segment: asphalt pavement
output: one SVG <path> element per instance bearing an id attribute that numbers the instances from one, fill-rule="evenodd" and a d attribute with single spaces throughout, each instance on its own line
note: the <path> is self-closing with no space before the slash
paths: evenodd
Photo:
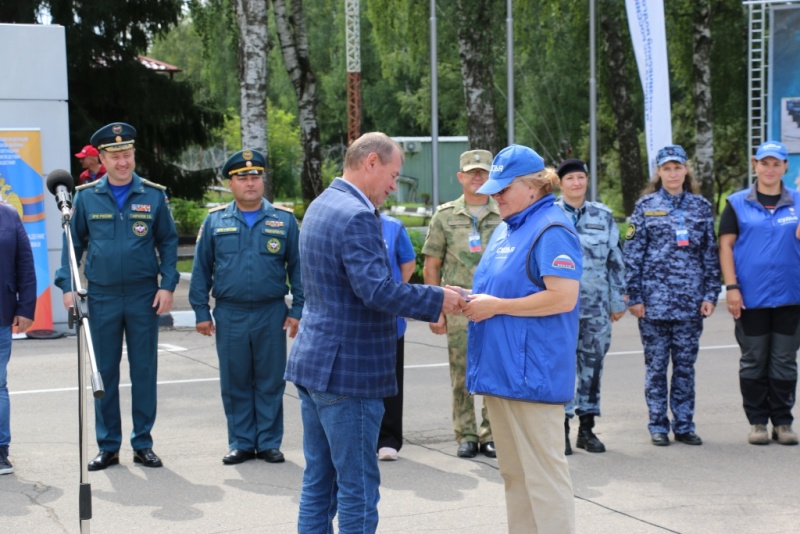
<path id="1" fill-rule="evenodd" d="M 697 367 L 696 424 L 704 443 L 700 448 L 673 442 L 668 448 L 650 445 L 643 391 L 643 359 L 636 321 L 628 315 L 616 324 L 603 378 L 602 409 L 596 430 L 608 452 L 593 455 L 577 448 L 569 460 L 574 488 L 578 533 L 800 533 L 800 447 L 747 445 L 748 428 L 738 388 L 738 350 L 733 337 L 733 322 L 722 308 L 706 322 Z M 187 281 L 180 282 L 172 326 L 160 330 L 159 415 L 152 435 L 165 467 L 153 470 L 133 464 L 131 447 L 124 442 L 119 466 L 88 474 L 92 492 L 92 516 L 88 530 L 105 533 L 295 533 L 303 464 L 302 433 L 297 392 L 290 383 L 285 393 L 285 433 L 282 448 L 288 461 L 278 465 L 255 460 L 233 467 L 220 462 L 226 451 L 226 425 L 219 394 L 218 367 L 213 339 L 195 333 L 186 298 Z M 426 324 L 411 321 L 406 337 L 405 442 L 397 462 L 380 462 L 382 476 L 379 533 L 502 533 L 507 531 L 503 483 L 495 460 L 480 455 L 472 460 L 458 459 L 452 433 L 446 338 L 431 334 Z M 72 336 L 54 340 L 14 340 L 8 375 L 11 399 L 13 475 L 0 476 L 0 533 L 46 534 L 80 532 L 78 497 L 80 476 L 76 341 Z M 130 432 L 130 388 L 123 360 L 123 435 Z M 88 455 L 95 455 L 93 420 L 90 416 Z"/>

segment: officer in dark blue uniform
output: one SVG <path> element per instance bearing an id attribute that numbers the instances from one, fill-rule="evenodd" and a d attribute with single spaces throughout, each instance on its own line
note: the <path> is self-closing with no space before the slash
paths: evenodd
<path id="1" fill-rule="evenodd" d="M 108 173 L 99 180 L 76 188 L 71 225 L 73 244 L 78 260 L 87 252 L 85 274 L 88 281 L 88 305 L 97 364 L 105 386 L 105 396 L 95 401 L 96 431 L 99 453 L 89 464 L 89 470 L 101 470 L 118 463 L 122 438 L 119 402 L 119 380 L 123 333 L 127 343 L 127 354 L 130 370 L 133 428 L 131 439 L 135 462 L 148 467 L 162 467 L 162 462 L 153 451 L 151 432 L 156 416 L 156 402 L 158 315 L 170 311 L 179 277 L 176 267 L 178 238 L 163 186 L 148 181 L 136 175 L 134 147 L 136 130 L 126 123 L 112 123 L 96 131 L 91 139 Z M 55 283 L 64 293 L 64 304 L 68 309 L 73 302 L 67 247 L 64 243 L 61 266 L 56 273 Z"/>
<path id="2" fill-rule="evenodd" d="M 210 336 L 216 332 L 222 400 L 227 420 L 229 453 L 223 457 L 223 464 L 237 464 L 257 457 L 272 463 L 284 462 L 284 456 L 279 450 L 283 434 L 283 398 L 287 343 L 285 330 L 293 339 L 297 332 L 304 302 L 298 247 L 299 232 L 297 222 L 291 210 L 273 205 L 263 198 L 265 156 L 254 150 L 243 150 L 230 157 L 222 168 L 223 177 L 229 178 L 234 202 L 211 210 L 199 231 L 190 287 L 189 299 L 196 315 L 196 328 L 199 333 Z M 213 324 L 209 305 L 209 290 L 215 300 Z M 291 289 L 292 307 L 288 309 L 284 298 Z"/>
<path id="3" fill-rule="evenodd" d="M 627 233 L 624 254 L 629 309 L 638 321 L 645 359 L 645 394 L 649 412 L 649 429 L 653 445 L 666 446 L 670 444 L 668 435 L 670 430 L 669 408 L 673 415 L 671 426 L 676 440 L 691 445 L 702 445 L 702 440 L 695 431 L 694 417 L 695 405 L 695 366 L 704 319 L 714 312 L 721 285 L 717 242 L 714 232 L 714 220 L 710 202 L 696 193 L 697 187 L 687 165 L 687 154 L 678 144 L 661 148 L 656 158 L 657 172 L 636 204 Z M 672 364 L 671 381 L 667 377 L 670 360 Z"/>

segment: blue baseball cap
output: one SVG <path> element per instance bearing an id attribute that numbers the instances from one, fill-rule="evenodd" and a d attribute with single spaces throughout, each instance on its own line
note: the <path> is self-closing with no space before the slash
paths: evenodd
<path id="1" fill-rule="evenodd" d="M 545 167 L 543 158 L 530 148 L 519 145 L 512 145 L 500 151 L 495 157 L 492 163 L 488 180 L 476 192 L 480 194 L 492 195 L 507 187 L 515 178 L 535 173 L 542 171 Z"/>
<path id="2" fill-rule="evenodd" d="M 786 148 L 782 143 L 775 141 L 767 141 L 758 147 L 755 159 L 759 161 L 767 157 L 773 157 L 784 161 L 788 160 L 788 152 Z"/>
<path id="3" fill-rule="evenodd" d="M 263 174 L 266 163 L 266 159 L 262 153 L 256 150 L 250 149 L 245 149 L 234 154 L 225 162 L 221 170 L 224 179 L 227 179 L 236 174 Z"/>
<path id="4" fill-rule="evenodd" d="M 686 153 L 682 146 L 678 145 L 668 145 L 658 151 L 656 159 L 656 165 L 660 167 L 666 162 L 673 161 L 684 164 L 688 158 Z"/>

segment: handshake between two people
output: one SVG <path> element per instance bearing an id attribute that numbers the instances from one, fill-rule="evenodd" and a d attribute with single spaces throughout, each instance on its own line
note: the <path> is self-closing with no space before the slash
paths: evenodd
<path id="1" fill-rule="evenodd" d="M 438 321 L 430 324 L 431 330 L 437 334 L 447 334 L 447 326 L 445 314 L 456 315 L 462 315 L 472 322 L 477 322 L 488 319 L 496 315 L 500 299 L 486 294 L 472 294 L 471 291 L 457 286 L 446 285 L 444 289 L 444 300 L 441 314 Z"/>

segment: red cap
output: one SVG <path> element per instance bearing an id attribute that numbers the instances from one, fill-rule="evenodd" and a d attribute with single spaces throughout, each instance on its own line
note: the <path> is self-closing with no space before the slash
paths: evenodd
<path id="1" fill-rule="evenodd" d="M 100 156 L 98 150 L 91 145 L 85 145 L 80 152 L 75 154 L 75 157 L 79 158 L 83 158 L 89 156 L 93 156 L 95 157 Z"/>

